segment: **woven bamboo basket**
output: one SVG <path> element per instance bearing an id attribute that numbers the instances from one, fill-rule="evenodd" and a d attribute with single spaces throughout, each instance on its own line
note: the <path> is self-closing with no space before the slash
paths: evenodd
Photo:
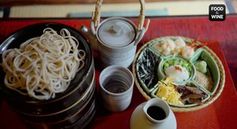
<path id="1" fill-rule="evenodd" d="M 206 107 L 213 103 L 221 94 L 224 88 L 225 84 L 225 72 L 224 67 L 220 59 L 219 58 L 209 47 L 205 46 L 202 48 L 209 52 L 210 55 L 212 56 L 216 63 L 220 71 L 220 80 L 217 88 L 213 95 L 206 101 L 200 104 L 194 106 L 188 107 L 177 107 L 170 105 L 171 109 L 175 112 L 186 112 L 195 111 Z M 152 98 L 149 94 L 146 93 L 139 82 L 136 70 L 136 63 L 139 56 L 142 51 L 148 46 L 149 42 L 145 44 L 138 50 L 138 51 L 135 57 L 134 61 L 132 65 L 132 70 L 135 80 L 136 87 L 137 87 L 139 91 L 143 96 L 146 100 L 148 100 Z M 192 39 L 184 37 L 181 38 L 184 38 L 186 40 L 192 40 Z M 169 37 L 168 35 L 167 37 Z M 199 43 L 201 43 L 200 41 Z"/>

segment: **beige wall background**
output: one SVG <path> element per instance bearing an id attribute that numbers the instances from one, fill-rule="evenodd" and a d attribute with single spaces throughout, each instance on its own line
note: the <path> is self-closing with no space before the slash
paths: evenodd
<path id="1" fill-rule="evenodd" d="M 85 16 L 90 17 L 91 13 L 94 8 L 96 0 L 0 0 L 1 6 L 10 6 L 10 10 L 9 17 L 15 18 L 19 18 L 52 17 L 79 17 Z M 150 12 L 148 14 L 153 16 L 154 15 L 158 16 L 165 15 L 208 15 L 208 8 L 210 4 L 224 4 L 227 6 L 231 5 L 233 7 L 237 10 L 237 0 L 196 0 L 146 0 L 146 12 Z M 138 0 L 104 0 L 102 7 L 102 14 L 111 15 L 111 16 L 121 14 L 126 14 L 123 12 L 131 12 L 128 14 L 136 16 L 136 13 L 138 13 L 139 7 Z M 227 7 L 227 13 L 229 13 L 229 9 Z M 123 10 L 120 8 L 123 7 Z M 1 10 L 0 13 L 1 16 Z"/>
<path id="2" fill-rule="evenodd" d="M 95 0 L 0 0 L 0 4 L 3 5 L 24 5 L 41 4 L 87 4 L 94 3 L 97 1 Z M 138 2 L 138 0 L 103 0 L 104 3 L 133 3 Z M 197 1 L 195 0 L 144 0 L 147 2 L 159 2 L 176 1 Z M 204 1 L 209 1 L 207 0 L 201 0 Z"/>

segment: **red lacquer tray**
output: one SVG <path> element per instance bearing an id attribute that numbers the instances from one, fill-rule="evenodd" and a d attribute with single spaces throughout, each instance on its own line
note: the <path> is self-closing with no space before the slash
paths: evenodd
<path id="1" fill-rule="evenodd" d="M 225 57 L 219 44 L 221 44 L 227 41 L 237 41 L 236 36 L 234 36 L 233 31 L 237 34 L 236 22 L 237 24 L 237 17 L 233 16 L 227 17 L 226 21 L 222 22 L 210 22 L 207 16 L 203 16 L 201 17 L 178 17 L 156 18 L 152 18 L 151 21 L 150 28 L 141 42 L 140 45 L 154 38 L 169 35 L 179 35 L 196 39 L 203 40 L 207 41 L 208 45 L 217 55 L 221 60 L 224 66 L 225 71 L 226 75 L 226 80 L 224 89 L 221 95 L 215 102 L 211 104 L 207 107 L 197 111 L 189 112 L 183 113 L 185 112 L 175 113 L 177 121 L 178 129 L 233 129 L 237 128 L 236 120 L 237 116 L 237 93 L 233 82 L 230 73 Z M 145 98 L 140 94 L 138 90 L 135 85 L 134 89 L 134 93 L 130 107 L 125 111 L 117 113 L 112 113 L 106 112 L 103 108 L 99 106 L 97 112 L 96 117 L 92 125 L 92 129 L 129 129 L 129 121 L 132 113 L 135 108 L 141 103 L 145 101 Z M 81 25 L 89 26 L 90 20 L 88 19 L 46 19 L 24 20 L 20 20 L 12 19 L 14 20 L 0 21 L 0 41 L 2 41 L 9 35 L 19 29 L 28 25 L 41 22 L 56 22 L 65 24 L 79 29 Z M 0 108 L 0 129 L 26 129 L 26 127 L 20 118 L 13 112 L 11 110 L 4 100 L 3 101 Z M 97 87 L 98 85 L 98 77 L 101 70 L 97 69 L 96 73 Z M 232 31 L 228 33 L 224 33 L 228 28 L 232 30 Z M 99 62 L 99 59 L 95 56 L 95 64 Z M 232 34 L 232 36 L 228 35 Z M 228 38 L 232 38 L 231 40 Z"/>

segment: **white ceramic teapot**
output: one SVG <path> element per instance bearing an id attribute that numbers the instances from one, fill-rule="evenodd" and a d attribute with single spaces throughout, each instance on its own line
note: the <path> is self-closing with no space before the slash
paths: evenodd
<path id="1" fill-rule="evenodd" d="M 93 37 L 89 38 L 93 40 L 89 41 L 94 43 L 91 44 L 97 44 L 100 55 L 101 60 L 105 66 L 113 65 L 117 65 L 121 66 L 126 67 L 130 66 L 134 58 L 136 51 L 137 45 L 140 41 L 144 35 L 147 30 L 150 21 L 148 20 L 146 25 L 144 28 L 144 22 L 145 18 L 144 13 L 144 0 L 140 0 L 141 10 L 140 9 L 139 24 L 137 28 L 133 23 L 133 22 L 126 18 L 120 17 L 111 17 L 106 19 L 101 22 L 100 21 L 100 10 L 102 3 L 103 0 L 97 0 L 95 10 L 92 15 L 91 27 L 90 34 Z M 82 31 L 86 32 L 88 30 L 84 27 Z M 94 36 L 94 41 L 93 39 Z"/>

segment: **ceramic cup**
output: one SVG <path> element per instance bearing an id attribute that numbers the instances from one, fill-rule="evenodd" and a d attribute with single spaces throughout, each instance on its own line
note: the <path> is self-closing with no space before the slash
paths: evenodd
<path id="1" fill-rule="evenodd" d="M 106 67 L 101 73 L 99 77 L 100 91 L 104 106 L 108 110 L 113 112 L 122 111 L 126 109 L 127 109 L 131 102 L 133 90 L 134 80 L 134 78 L 131 72 L 126 68 L 121 66 L 111 65 L 113 66 Z"/>

